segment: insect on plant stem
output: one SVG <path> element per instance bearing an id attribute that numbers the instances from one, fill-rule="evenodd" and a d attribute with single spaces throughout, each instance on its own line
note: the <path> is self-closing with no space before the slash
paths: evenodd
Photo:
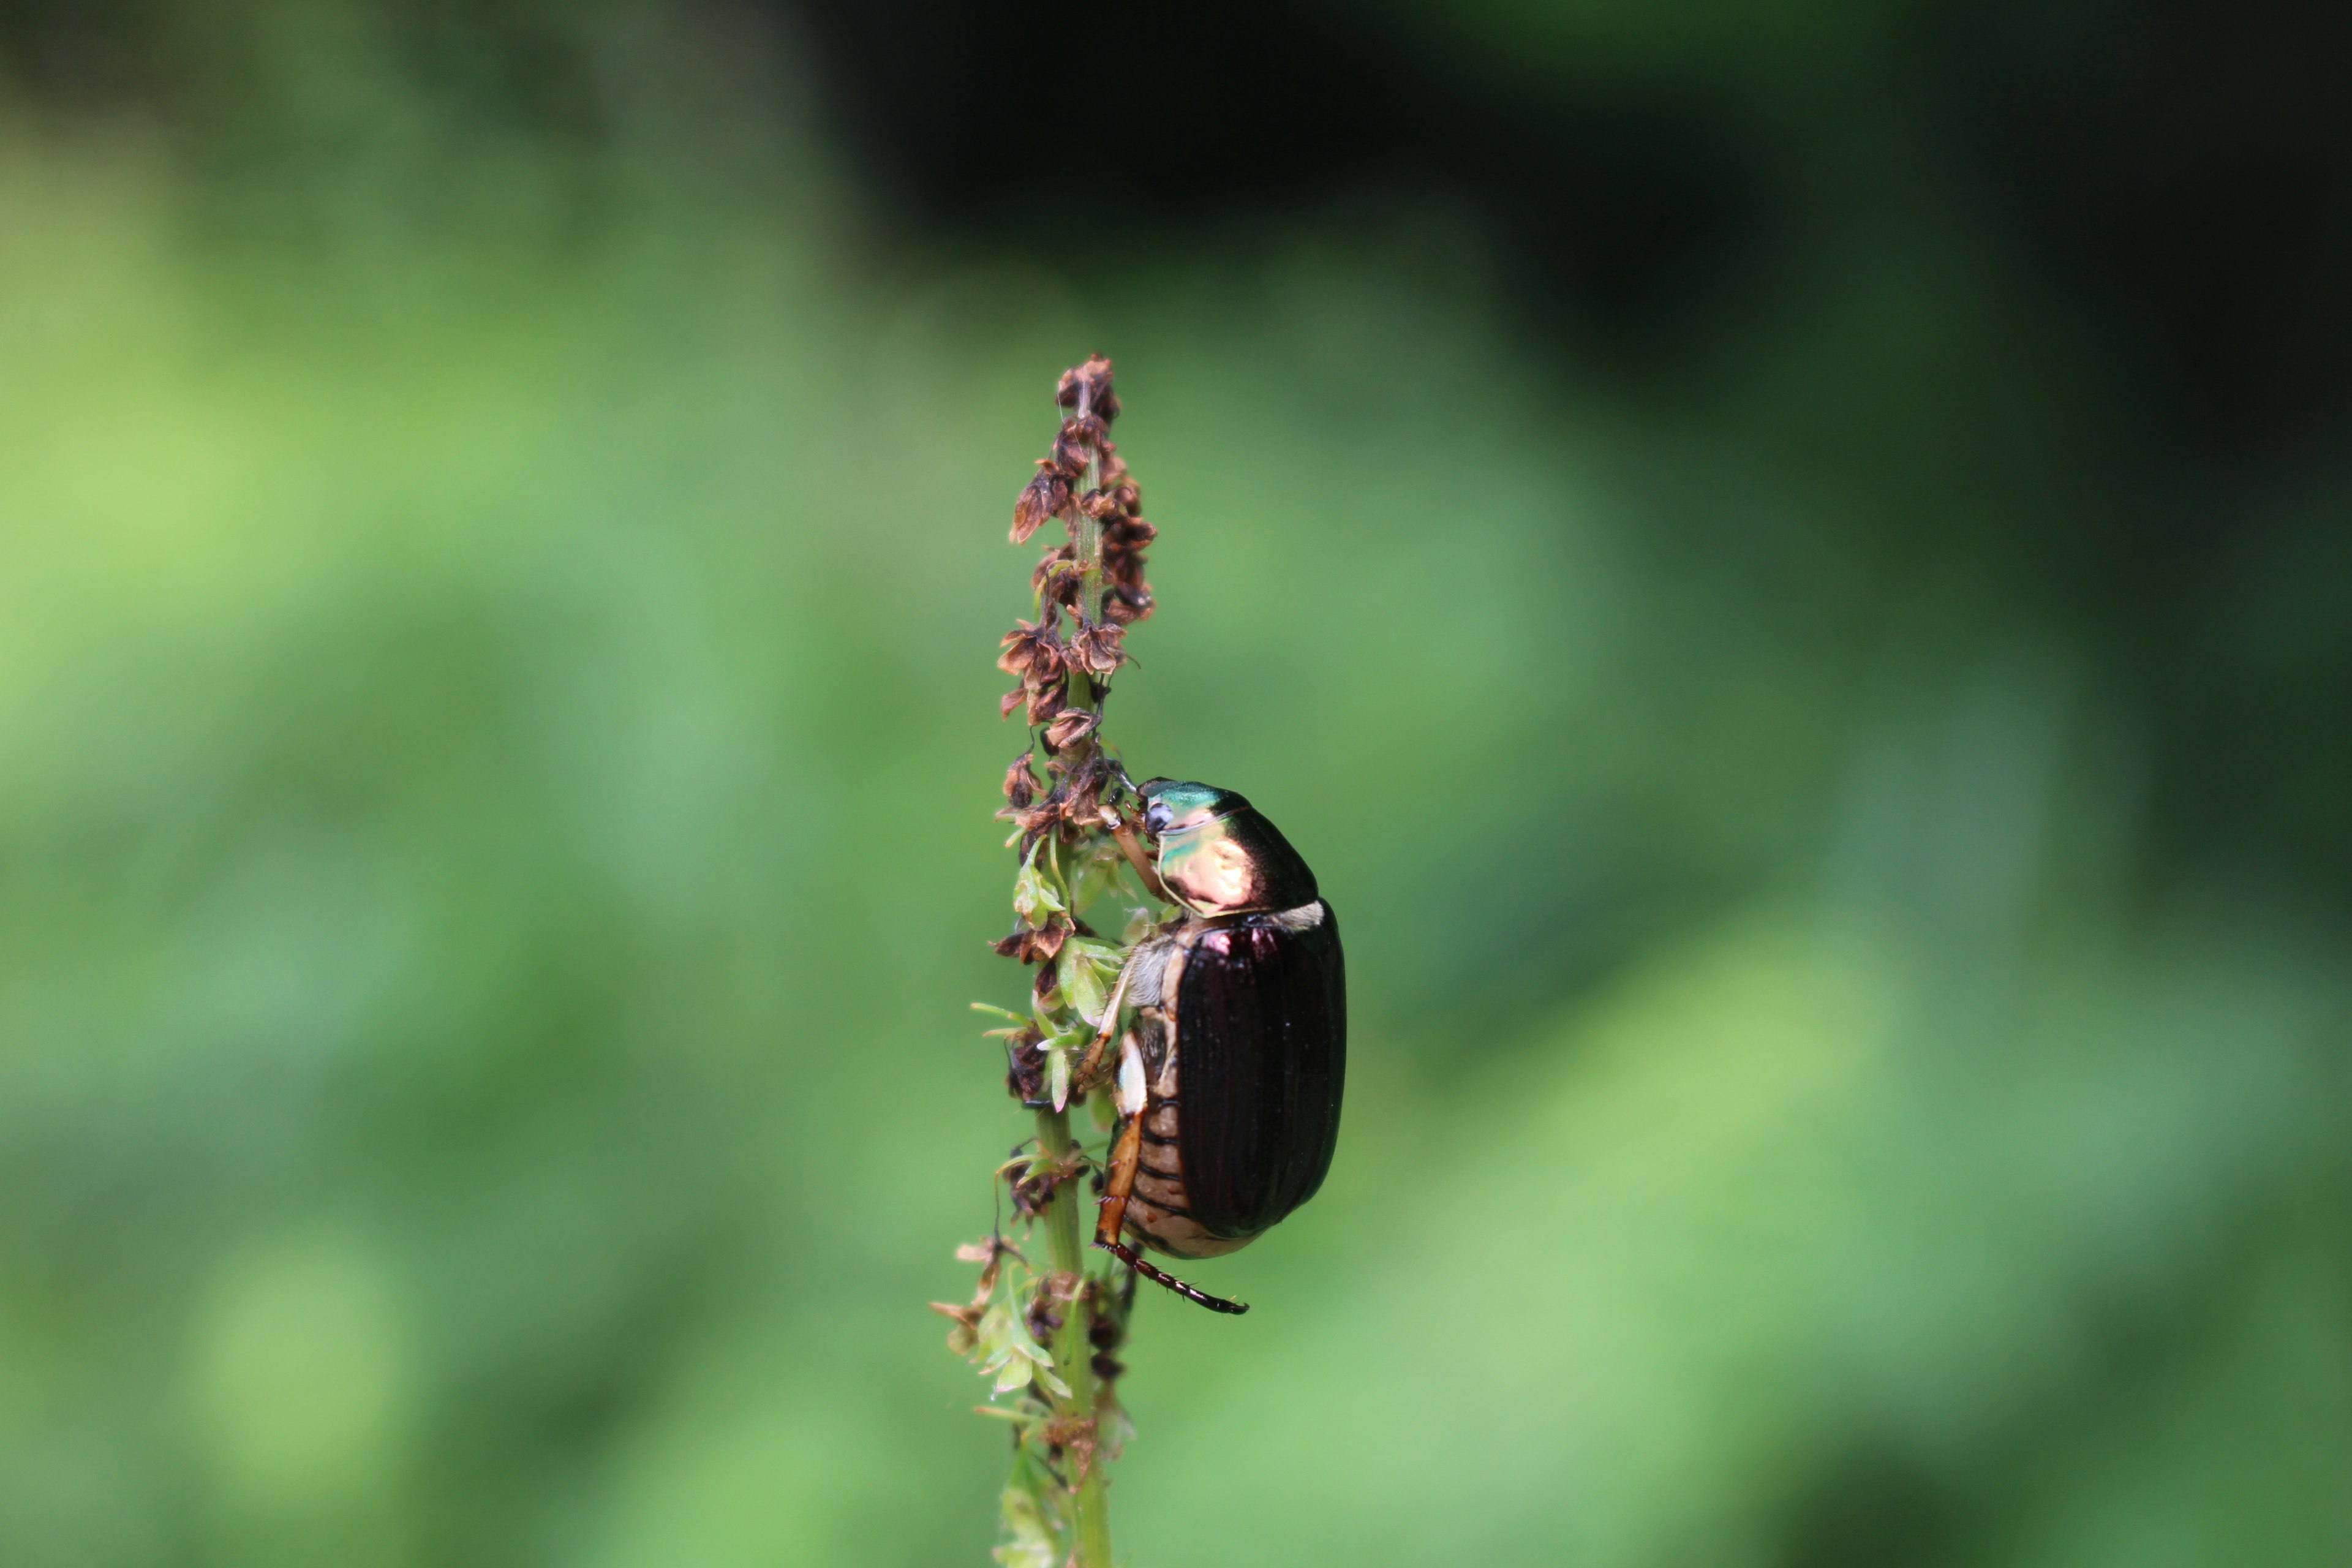
<path id="1" fill-rule="evenodd" d="M 1305 859 L 1248 799 L 1233 789 L 1160 776 L 1138 785 L 1102 744 L 1102 715 L 1128 626 L 1152 609 L 1141 553 L 1157 531 L 1136 513 L 1140 497 L 1107 433 L 1118 411 L 1108 362 L 1097 357 L 1065 374 L 1055 396 L 1069 416 L 1015 507 L 1013 537 L 1020 543 L 1050 519 L 1065 522 L 1066 542 L 1047 547 L 1033 578 L 1037 615 L 1003 638 L 999 668 L 1021 679 L 1000 710 L 1025 709 L 1032 743 L 1006 772 L 1003 789 L 1021 860 L 1013 903 L 1018 924 L 994 949 L 1034 969 L 1029 1015 L 1005 1012 L 1009 1089 L 1036 1114 L 1037 1154 L 1008 1168 L 1015 1210 L 1045 1231 L 1044 1274 L 996 1236 L 961 1254 L 983 1265 L 978 1293 L 967 1306 L 934 1304 L 959 1323 L 949 1342 L 992 1376 L 1015 1442 L 997 1558 L 1010 1568 L 1108 1568 L 1105 1473 L 1128 1428 L 1114 1389 L 1138 1276 L 1205 1309 L 1238 1316 L 1247 1304 L 1213 1295 L 1141 1257 L 1145 1247 L 1180 1259 L 1212 1259 L 1248 1245 L 1316 1194 L 1333 1161 L 1343 1095 L 1347 1033 L 1344 959 L 1338 918 Z M 1165 916 L 1137 909 L 1120 942 L 1107 941 L 1085 918 L 1129 870 Z M 1097 1159 L 1076 1146 L 1068 1109 L 1087 1102 L 1114 1134 Z M 1091 1170 L 1100 1197 L 1086 1227 L 1080 1184 Z"/>

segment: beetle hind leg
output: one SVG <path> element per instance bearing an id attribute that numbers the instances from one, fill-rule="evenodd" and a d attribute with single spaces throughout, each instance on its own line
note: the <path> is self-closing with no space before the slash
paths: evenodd
<path id="1" fill-rule="evenodd" d="M 1213 1296 L 1144 1260 L 1133 1248 L 1119 1241 L 1097 1238 L 1093 1245 L 1117 1257 L 1136 1272 L 1179 1295 L 1213 1311 L 1234 1315 L 1244 1314 L 1249 1310 L 1246 1303 Z"/>
<path id="2" fill-rule="evenodd" d="M 1120 1238 L 1140 1159 L 1144 1115 L 1139 1061 L 1134 1060 L 1134 1048 L 1130 1041 L 1121 1068 L 1132 1069 L 1134 1084 L 1122 1083 L 1125 1121 L 1108 1156 L 1107 1189 L 1100 1204 L 1093 1245 L 1120 1259 L 1137 1273 L 1211 1310 L 1239 1316 L 1248 1310 L 1246 1304 L 1210 1295 L 1147 1262 Z"/>

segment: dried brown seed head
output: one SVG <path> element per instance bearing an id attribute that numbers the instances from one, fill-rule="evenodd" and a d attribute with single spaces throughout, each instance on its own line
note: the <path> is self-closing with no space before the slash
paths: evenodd
<path id="1" fill-rule="evenodd" d="M 1069 480 L 1076 480 L 1094 459 L 1104 437 L 1104 421 L 1091 414 L 1074 416 L 1065 421 L 1055 441 L 1051 461 L 1054 469 Z"/>
<path id="2" fill-rule="evenodd" d="M 1016 629 L 1002 638 L 998 668 L 1007 673 L 1042 679 L 1052 676 L 1063 664 L 1062 643 L 1051 619 L 1035 625 L 1024 620 L 1016 622 Z"/>
<path id="3" fill-rule="evenodd" d="M 1007 1090 L 1012 1097 L 1025 1103 L 1034 1103 L 1045 1100 L 1044 1051 L 1034 1046 L 1023 1046 L 1017 1042 L 1008 1042 Z"/>
<path id="4" fill-rule="evenodd" d="M 1055 470 L 1049 460 L 1039 460 L 1039 471 L 1023 489 L 1016 500 L 1010 536 L 1013 543 L 1024 543 L 1045 521 L 1066 512 L 1073 502 L 1068 479 Z"/>
<path id="5" fill-rule="evenodd" d="M 1034 594 L 1044 599 L 1048 580 L 1066 567 L 1074 573 L 1077 570 L 1073 547 L 1066 542 L 1047 549 L 1033 571 L 1032 588 Z"/>
<path id="6" fill-rule="evenodd" d="M 1024 752 L 1008 766 L 1003 782 L 1003 794 L 1011 807 L 1019 810 L 1028 808 L 1035 799 L 1036 781 L 1031 769 L 1034 754 L 1032 751 Z"/>
<path id="7" fill-rule="evenodd" d="M 1042 1215 L 1050 1203 L 1055 1184 L 1049 1173 L 1030 1174 L 1014 1183 L 1011 1194 L 1016 1213 L 1034 1217 Z"/>
<path id="8" fill-rule="evenodd" d="M 1093 676 L 1111 675 L 1126 658 L 1122 647 L 1123 630 L 1116 625 L 1087 626 L 1067 646 L 1066 658 L 1073 668 Z"/>
<path id="9" fill-rule="evenodd" d="M 1057 676 L 1052 679 L 1029 685 L 1026 689 L 1028 706 L 1027 721 L 1032 726 L 1054 722 L 1063 714 L 1066 690 L 1066 679 Z"/>
<path id="10" fill-rule="evenodd" d="M 1097 749 L 1087 753 L 1070 773 L 1060 792 L 1063 797 L 1063 816 L 1066 822 L 1092 826 L 1100 814 L 1100 792 L 1114 779 L 1113 768 Z"/>
<path id="11" fill-rule="evenodd" d="M 1055 401 L 1063 408 L 1076 408 L 1083 404 L 1092 412 L 1106 421 L 1117 418 L 1118 406 L 1114 392 L 1112 362 L 1098 354 L 1090 355 L 1085 363 L 1064 372 L 1057 384 Z"/>
<path id="12" fill-rule="evenodd" d="M 1026 807 L 1009 805 L 995 814 L 1001 818 L 1014 823 L 1025 838 L 1035 838 L 1061 824 L 1066 813 L 1065 804 L 1057 797 L 1050 796 L 1039 804 Z"/>
<path id="13" fill-rule="evenodd" d="M 1055 958 L 1070 933 L 1062 917 L 1054 917 L 1046 926 L 1035 928 L 1021 927 L 990 945 L 999 955 L 1014 959 L 1023 963 L 1049 963 Z"/>
<path id="14" fill-rule="evenodd" d="M 1048 560 L 1041 565 L 1037 576 L 1039 594 L 1043 605 L 1074 607 L 1083 592 L 1083 571 L 1074 560 Z"/>
<path id="15" fill-rule="evenodd" d="M 1058 714 L 1045 729 L 1045 737 L 1047 746 L 1054 751 L 1066 751 L 1079 741 L 1093 734 L 1099 727 L 1099 714 L 1081 709 L 1066 709 Z"/>

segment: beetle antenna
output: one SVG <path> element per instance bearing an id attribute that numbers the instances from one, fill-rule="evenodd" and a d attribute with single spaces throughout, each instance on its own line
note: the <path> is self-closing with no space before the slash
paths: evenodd
<path id="1" fill-rule="evenodd" d="M 1179 1295 L 1213 1311 L 1234 1315 L 1244 1314 L 1249 1310 L 1247 1304 L 1211 1295 L 1145 1261 L 1130 1247 L 1120 1242 L 1097 1240 L 1093 1245 L 1114 1255 L 1135 1271 Z"/>

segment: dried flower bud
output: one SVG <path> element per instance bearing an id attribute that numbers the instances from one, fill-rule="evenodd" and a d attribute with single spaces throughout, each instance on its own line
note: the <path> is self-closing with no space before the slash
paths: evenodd
<path id="1" fill-rule="evenodd" d="M 1154 603 L 1148 585 L 1115 584 L 1106 597 L 1105 609 L 1106 616 L 1112 623 L 1123 626 L 1148 618 L 1153 610 Z"/>
<path id="2" fill-rule="evenodd" d="M 1099 489 L 1090 489 L 1078 498 L 1077 506 L 1084 514 L 1099 521 L 1121 516 L 1121 511 L 1115 499 Z"/>
<path id="3" fill-rule="evenodd" d="M 1067 813 L 1059 797 L 1049 797 L 1045 801 L 1026 808 L 1009 805 L 997 813 L 998 817 L 1014 823 L 1024 841 L 1024 856 L 1027 844 L 1059 826 Z"/>
<path id="4" fill-rule="evenodd" d="M 1041 1102 L 1045 1100 L 1045 1058 L 1041 1038 L 1031 1029 L 1024 1037 L 1007 1041 L 1007 1090 L 1013 1098 L 1027 1105 Z"/>
<path id="5" fill-rule="evenodd" d="M 1085 1168 L 1085 1162 L 1075 1153 L 1064 1161 L 1048 1161 L 1041 1155 L 1032 1159 L 1024 1173 L 1013 1184 L 1015 1207 L 1024 1214 L 1041 1214 L 1059 1186 L 1077 1177 Z M 1057 1306 L 1074 1300 L 1076 1293 L 1070 1283 L 1075 1276 L 1055 1274 L 1040 1280 L 1036 1299 Z"/>
<path id="6" fill-rule="evenodd" d="M 1058 676 L 1050 680 L 1035 683 L 1026 688 L 1028 707 L 1027 722 L 1032 726 L 1054 722 L 1063 713 L 1066 689 L 1066 680 Z"/>
<path id="7" fill-rule="evenodd" d="M 1083 404 L 1092 412 L 1106 421 L 1117 418 L 1118 407 L 1113 390 L 1112 362 L 1098 354 L 1093 354 L 1082 364 L 1066 371 L 1057 384 L 1055 401 L 1060 407 L 1075 408 Z"/>
<path id="8" fill-rule="evenodd" d="M 1093 460 L 1105 434 L 1102 419 L 1089 413 L 1066 419 L 1055 442 L 1051 461 L 1053 468 L 1067 479 L 1076 479 Z"/>
<path id="9" fill-rule="evenodd" d="M 981 1242 L 958 1245 L 954 1256 L 960 1261 L 985 1265 L 982 1278 L 983 1282 L 992 1283 L 1001 1258 L 1014 1249 L 999 1235 L 992 1235 Z"/>
<path id="10" fill-rule="evenodd" d="M 1009 717 L 1015 708 L 1020 707 L 1028 697 L 1025 686 L 1016 688 L 1003 696 L 1000 701 L 1000 720 Z"/>
<path id="11" fill-rule="evenodd" d="M 1042 1215 L 1050 1203 L 1056 1184 L 1050 1170 L 1034 1171 L 1014 1183 L 1012 1187 L 1013 1203 L 1017 1213 L 1033 1217 Z"/>
<path id="12" fill-rule="evenodd" d="M 1066 750 L 1077 741 L 1094 733 L 1099 726 L 1099 714 L 1081 709 L 1066 709 L 1046 727 L 1045 738 L 1048 748 L 1056 752 Z"/>
<path id="13" fill-rule="evenodd" d="M 1029 807 L 1035 799 L 1035 780 L 1031 769 L 1034 751 L 1024 751 L 1007 769 L 1003 782 L 1003 794 L 1010 805 L 1018 811 Z"/>
<path id="14" fill-rule="evenodd" d="M 1024 543 L 1048 520 L 1064 514 L 1073 503 L 1068 479 L 1055 470 L 1048 460 L 1039 460 L 1039 471 L 1023 489 L 1016 500 L 1010 537 L 1014 544 Z"/>
<path id="15" fill-rule="evenodd" d="M 1050 919 L 1045 926 L 1034 928 L 1022 927 L 990 945 L 999 955 L 1014 959 L 1024 964 L 1041 962 L 1050 963 L 1058 954 L 1070 932 L 1063 916 Z"/>
<path id="16" fill-rule="evenodd" d="M 1046 679 L 1061 668 L 1063 659 L 1061 641 L 1051 620 L 1034 625 L 1024 620 L 1016 623 L 1016 629 L 1002 638 L 998 668 L 1007 673 Z"/>
<path id="17" fill-rule="evenodd" d="M 1065 816 L 1073 821 L 1088 821 L 1099 808 L 1100 791 L 1112 779 L 1114 771 L 1109 762 L 1097 752 L 1087 756 L 1076 766 L 1062 787 Z"/>
<path id="18" fill-rule="evenodd" d="M 1122 647 L 1123 630 L 1113 625 L 1087 626 L 1068 645 L 1066 658 L 1073 668 L 1093 676 L 1111 675 L 1126 658 Z"/>
<path id="19" fill-rule="evenodd" d="M 1099 826 L 1102 810 L 1099 795 L 1102 780 L 1094 778 L 1083 778 L 1071 781 L 1059 815 L 1067 837 Z"/>
<path id="20" fill-rule="evenodd" d="M 1032 592 L 1043 599 L 1047 580 L 1065 567 L 1076 571 L 1074 548 L 1066 542 L 1049 548 L 1045 551 L 1032 575 Z"/>
<path id="21" fill-rule="evenodd" d="M 1055 560 L 1044 563 L 1036 575 L 1041 601 L 1044 605 L 1074 607 L 1083 591 L 1083 572 L 1074 560 Z"/>

